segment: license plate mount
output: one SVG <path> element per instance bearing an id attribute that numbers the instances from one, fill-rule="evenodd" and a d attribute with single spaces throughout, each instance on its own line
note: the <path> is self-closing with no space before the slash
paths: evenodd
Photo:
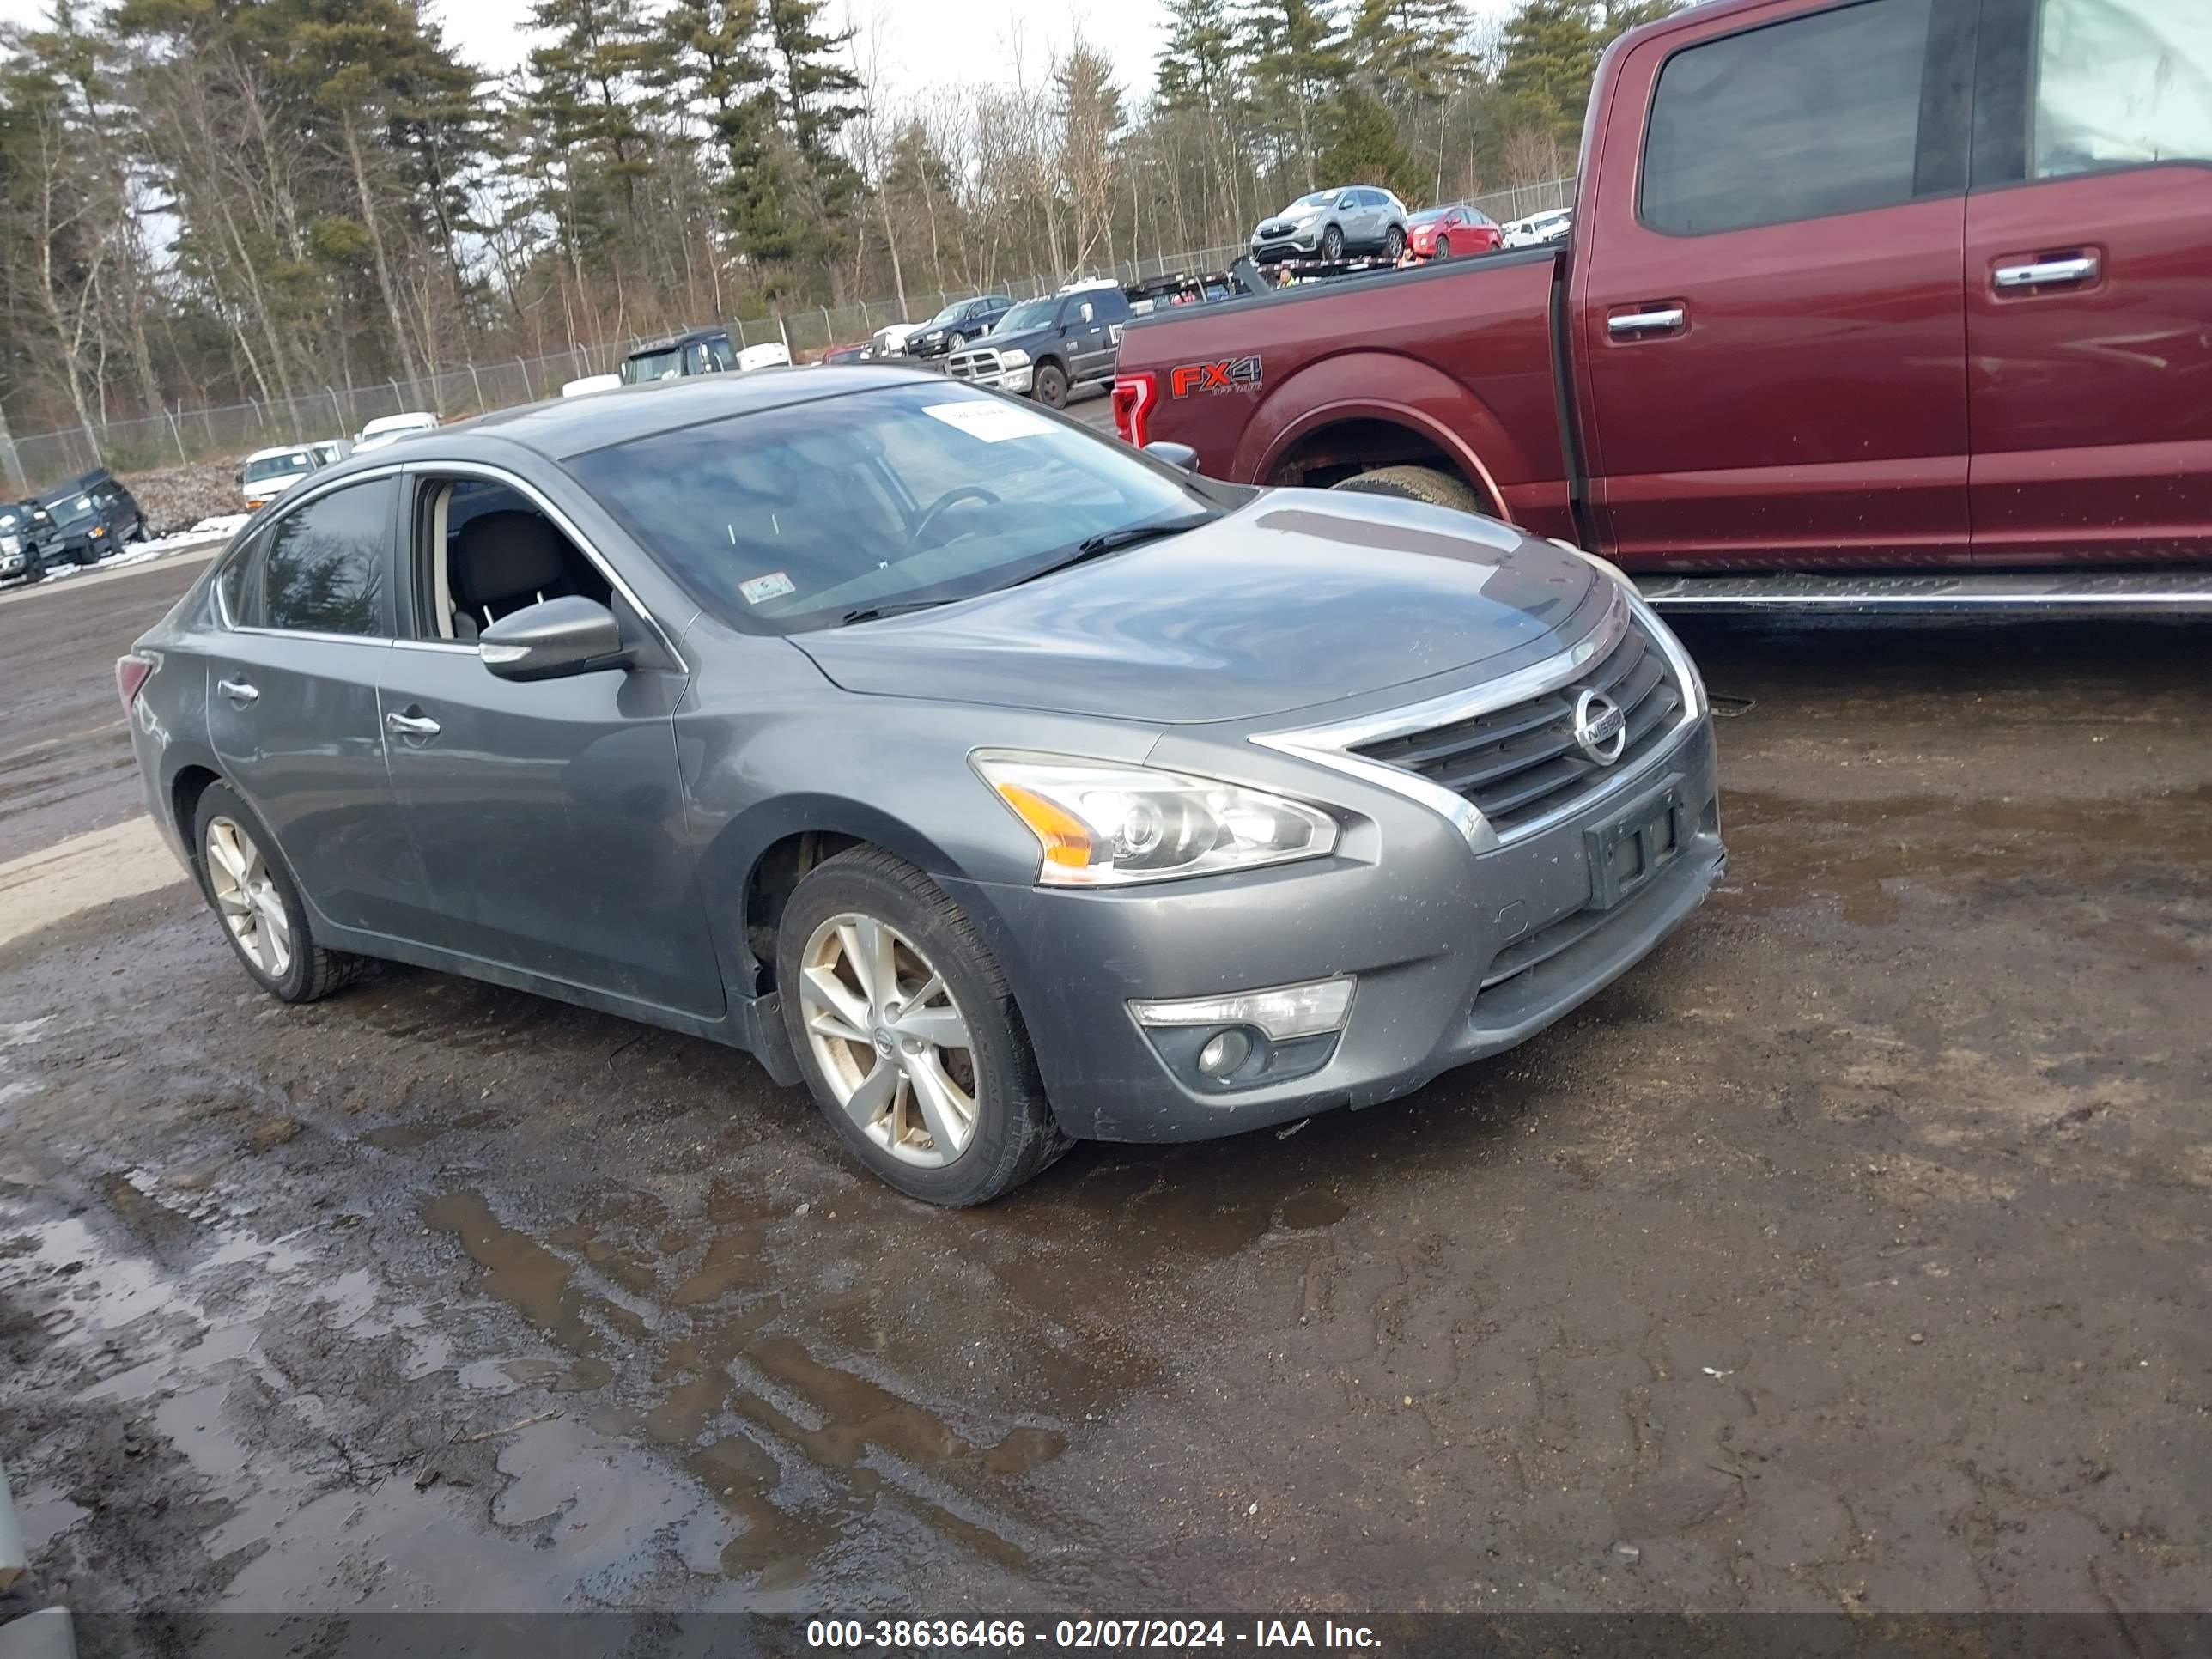
<path id="1" fill-rule="evenodd" d="M 1591 878 L 1591 908 L 1602 910 L 1613 908 L 1638 891 L 1680 854 L 1686 834 L 1680 775 L 1671 775 L 1601 823 L 1583 830 Z"/>

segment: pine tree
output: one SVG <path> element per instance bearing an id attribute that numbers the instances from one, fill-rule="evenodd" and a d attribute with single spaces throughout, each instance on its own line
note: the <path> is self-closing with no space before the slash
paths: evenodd
<path id="1" fill-rule="evenodd" d="M 859 88 L 858 76 L 835 55 L 848 46 L 852 32 L 825 33 L 822 19 L 830 0 L 763 0 L 766 36 L 782 100 L 784 143 L 774 157 L 787 192 L 782 240 L 786 256 L 828 267 L 836 259 L 847 239 L 852 210 L 863 185 L 859 173 L 834 145 L 839 132 L 860 112 L 851 96 Z"/>
<path id="2" fill-rule="evenodd" d="M 1594 21 L 1589 0 L 1526 0 L 1506 23 L 1500 39 L 1498 90 L 1525 112 L 1527 119 L 1543 124 L 1555 137 L 1566 137 L 1579 129 L 1603 40 Z"/>
<path id="3" fill-rule="evenodd" d="M 582 189 L 574 170 L 579 157 L 592 157 L 599 179 L 619 193 L 631 229 L 638 225 L 638 184 L 651 170 L 647 122 L 659 105 L 654 90 L 665 81 L 662 44 L 645 16 L 640 0 L 536 0 L 530 11 L 533 26 L 556 38 L 530 54 L 536 112 L 546 122 L 550 141 L 568 170 L 568 194 L 580 210 L 598 194 L 598 181 Z"/>
<path id="4" fill-rule="evenodd" d="M 1395 118 L 1380 101 L 1355 87 L 1346 87 L 1328 107 L 1326 126 L 1327 146 L 1319 161 L 1322 173 L 1333 181 L 1384 185 L 1407 198 L 1417 197 L 1423 185 L 1420 162 L 1401 143 Z"/>
<path id="5" fill-rule="evenodd" d="M 1316 113 L 1341 81 L 1349 65 L 1347 46 L 1328 7 L 1314 0 L 1256 0 L 1245 9 L 1241 24 L 1251 66 L 1252 99 L 1259 125 L 1275 153 L 1278 194 L 1291 190 L 1307 192 L 1317 188 Z"/>

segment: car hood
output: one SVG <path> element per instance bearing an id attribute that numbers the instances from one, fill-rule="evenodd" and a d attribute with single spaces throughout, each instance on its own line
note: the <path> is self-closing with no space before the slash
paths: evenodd
<path id="1" fill-rule="evenodd" d="M 1350 698 L 1475 664 L 1554 635 L 1603 578 L 1584 560 L 1500 523 L 1423 504 L 1368 495 L 1279 489 L 1200 528 L 937 610 L 796 636 L 794 641 L 835 684 L 854 692 L 1020 707 L 1163 725 L 1249 719 Z"/>

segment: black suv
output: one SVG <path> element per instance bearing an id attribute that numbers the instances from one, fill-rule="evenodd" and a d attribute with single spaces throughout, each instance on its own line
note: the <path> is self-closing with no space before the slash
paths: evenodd
<path id="1" fill-rule="evenodd" d="M 89 567 L 118 546 L 143 539 L 150 531 L 128 488 L 104 469 L 94 469 L 37 498 L 0 507 L 0 580 L 38 580 L 47 569 L 64 562 Z"/>
<path id="2" fill-rule="evenodd" d="M 734 371 L 738 366 L 737 352 L 725 327 L 703 327 L 687 331 L 644 345 L 624 359 L 617 373 L 625 385 L 638 385 L 703 374 Z"/>
<path id="3" fill-rule="evenodd" d="M 1012 297 L 1003 295 L 989 295 L 950 304 L 905 340 L 903 349 L 906 356 L 919 358 L 940 357 L 989 331 L 1013 305 Z"/>

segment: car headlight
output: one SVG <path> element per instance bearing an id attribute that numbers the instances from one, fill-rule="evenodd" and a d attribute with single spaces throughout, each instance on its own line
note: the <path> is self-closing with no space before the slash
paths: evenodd
<path id="1" fill-rule="evenodd" d="M 1039 885 L 1093 887 L 1176 878 L 1327 855 L 1336 846 L 1338 827 L 1330 815 L 1307 804 L 1216 780 L 1111 762 L 1014 751 L 981 750 L 970 758 L 978 773 L 1041 844 Z"/>
<path id="2" fill-rule="evenodd" d="M 102 538 L 106 534 L 105 526 L 95 525 L 91 526 L 88 533 L 91 538 Z"/>
<path id="3" fill-rule="evenodd" d="M 1000 350 L 999 356 L 1000 366 L 1003 368 L 1015 368 L 1028 365 L 1030 360 L 1028 352 L 1019 349 L 1006 349 Z"/>

